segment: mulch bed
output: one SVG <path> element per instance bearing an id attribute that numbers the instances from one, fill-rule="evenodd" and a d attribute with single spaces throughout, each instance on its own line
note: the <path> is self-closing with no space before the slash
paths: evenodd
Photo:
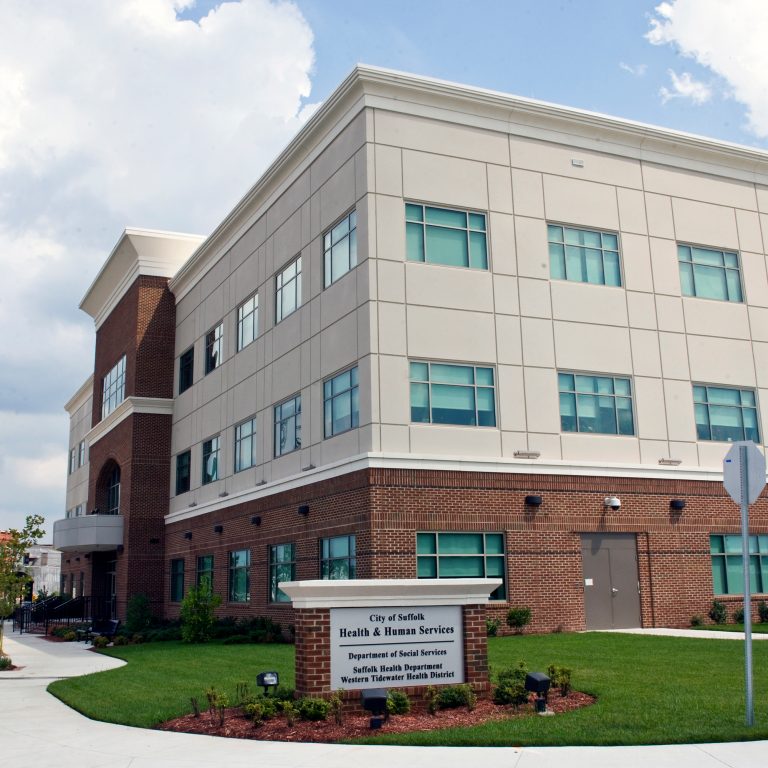
<path id="1" fill-rule="evenodd" d="M 533 703 L 516 708 L 496 705 L 489 700 L 479 700 L 475 710 L 457 709 L 441 710 L 434 716 L 422 711 L 415 711 L 405 715 L 392 716 L 382 727 L 380 731 L 371 731 L 369 714 L 345 713 L 342 725 L 337 725 L 331 716 L 327 721 L 309 722 L 296 720 L 293 726 L 289 727 L 282 715 L 255 727 L 253 723 L 241 715 L 239 708 L 230 708 L 226 710 L 224 726 L 219 725 L 218 715 L 213 716 L 206 711 L 198 717 L 191 714 L 168 721 L 158 726 L 158 730 L 212 735 L 234 738 L 295 742 L 331 743 L 367 736 L 373 733 L 401 733 L 478 725 L 487 721 L 535 716 Z M 572 691 L 563 698 L 556 692 L 548 697 L 548 709 L 557 714 L 588 706 L 595 702 L 595 697 L 576 691 Z"/>

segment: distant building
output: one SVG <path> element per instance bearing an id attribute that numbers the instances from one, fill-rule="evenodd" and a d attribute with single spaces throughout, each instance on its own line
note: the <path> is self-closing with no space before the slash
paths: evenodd
<path id="1" fill-rule="evenodd" d="M 736 607 L 740 598 L 739 514 L 721 486 L 721 461 L 732 440 L 763 442 L 768 431 L 768 152 L 479 89 L 362 66 L 355 68 L 209 238 L 126 229 L 80 304 L 97 325 L 94 373 L 67 404 L 71 422 L 66 518 L 55 522 L 54 543 L 64 554 L 64 584 L 123 617 L 129 596 L 145 592 L 158 612 L 172 618 L 190 586 L 206 584 L 222 596 L 221 615 L 266 615 L 289 625 L 293 612 L 278 584 L 292 579 L 491 576 L 503 579 L 487 610 L 501 618 L 511 606 L 529 606 L 536 631 L 686 624 L 718 598 Z M 768 506 L 762 497 L 751 510 L 754 590 L 768 598 Z"/>

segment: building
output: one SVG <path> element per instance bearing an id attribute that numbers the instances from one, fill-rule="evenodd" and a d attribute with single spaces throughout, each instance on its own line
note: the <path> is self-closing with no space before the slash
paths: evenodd
<path id="1" fill-rule="evenodd" d="M 189 586 L 206 583 L 222 596 L 221 615 L 268 615 L 288 625 L 293 615 L 278 582 L 310 578 L 503 576 L 488 613 L 502 618 L 510 606 L 531 606 L 535 630 L 686 624 L 719 597 L 735 609 L 739 599 L 738 510 L 721 488 L 722 459 L 732 440 L 764 442 L 768 429 L 768 279 L 763 229 L 768 227 L 768 154 L 762 151 L 474 88 L 359 65 L 207 239 L 135 230 L 125 232 L 81 303 L 97 327 L 94 374 L 66 406 L 71 416 L 68 517 L 55 524 L 55 544 L 65 552 L 64 573 L 123 615 L 130 594 L 147 593 L 160 614 L 173 618 Z M 768 594 L 768 506 L 762 497 L 751 509 L 754 592 Z"/>

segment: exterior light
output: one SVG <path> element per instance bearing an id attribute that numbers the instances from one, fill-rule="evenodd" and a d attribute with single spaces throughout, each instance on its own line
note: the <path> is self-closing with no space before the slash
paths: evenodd
<path id="1" fill-rule="evenodd" d="M 299 514 L 305 517 L 308 516 L 310 510 L 309 505 L 300 505 L 297 510 Z"/>
<path id="2" fill-rule="evenodd" d="M 224 528 L 223 525 L 219 524 L 220 525 L 215 525 L 213 529 L 215 533 L 219 534 L 223 533 Z"/>
<path id="3" fill-rule="evenodd" d="M 676 466 L 681 464 L 683 462 L 679 459 L 673 458 L 660 458 L 658 461 L 659 464 L 662 465 Z"/>
<path id="4" fill-rule="evenodd" d="M 269 687 L 277 688 L 279 684 L 279 674 L 275 671 L 268 671 L 257 674 L 257 685 L 264 688 L 265 697 L 267 695 Z"/>
<path id="5" fill-rule="evenodd" d="M 252 525 L 259 526 L 261 525 L 261 516 L 256 515 L 251 517 L 250 521 Z"/>
<path id="6" fill-rule="evenodd" d="M 387 703 L 388 693 L 387 689 L 378 689 L 369 689 L 361 691 L 361 702 L 363 709 L 371 713 L 370 724 L 370 729 L 379 729 L 383 723 L 388 719 Z"/>
<path id="7" fill-rule="evenodd" d="M 686 501 L 683 499 L 672 499 L 670 502 L 670 509 L 674 512 L 681 513 L 683 509 L 684 509 L 686 505 Z"/>
<path id="8" fill-rule="evenodd" d="M 185 538 L 183 539 L 191 540 L 193 537 L 193 535 L 191 531 L 186 531 L 183 536 Z"/>
<path id="9" fill-rule="evenodd" d="M 541 456 L 539 451 L 518 450 L 513 453 L 514 458 L 523 459 L 537 459 Z"/>
<path id="10" fill-rule="evenodd" d="M 525 505 L 533 507 L 540 507 L 543 501 L 543 497 L 540 495 L 527 495 L 525 498 Z"/>
<path id="11" fill-rule="evenodd" d="M 551 684 L 549 676 L 541 672 L 531 672 L 526 675 L 525 684 L 525 690 L 536 694 L 536 709 L 537 713 L 546 713 L 546 705 L 547 695 Z"/>

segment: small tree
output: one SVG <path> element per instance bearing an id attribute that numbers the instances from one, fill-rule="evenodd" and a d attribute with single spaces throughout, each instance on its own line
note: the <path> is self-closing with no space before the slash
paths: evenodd
<path id="1" fill-rule="evenodd" d="M 125 629 L 130 634 L 142 633 L 151 627 L 154 621 L 148 597 L 144 594 L 136 594 L 130 598 L 127 605 Z"/>
<path id="2" fill-rule="evenodd" d="M 214 612 L 222 600 L 219 596 L 213 594 L 207 585 L 190 588 L 182 601 L 180 613 L 182 640 L 187 643 L 204 643 L 211 639 L 215 620 Z"/>
<path id="3" fill-rule="evenodd" d="M 13 612 L 25 585 L 29 583 L 31 579 L 23 567 L 23 559 L 25 554 L 43 535 L 44 518 L 39 515 L 31 515 L 26 518 L 23 530 L 11 529 L 0 540 L 0 655 L 3 655 L 3 628 L 2 619 Z"/>

